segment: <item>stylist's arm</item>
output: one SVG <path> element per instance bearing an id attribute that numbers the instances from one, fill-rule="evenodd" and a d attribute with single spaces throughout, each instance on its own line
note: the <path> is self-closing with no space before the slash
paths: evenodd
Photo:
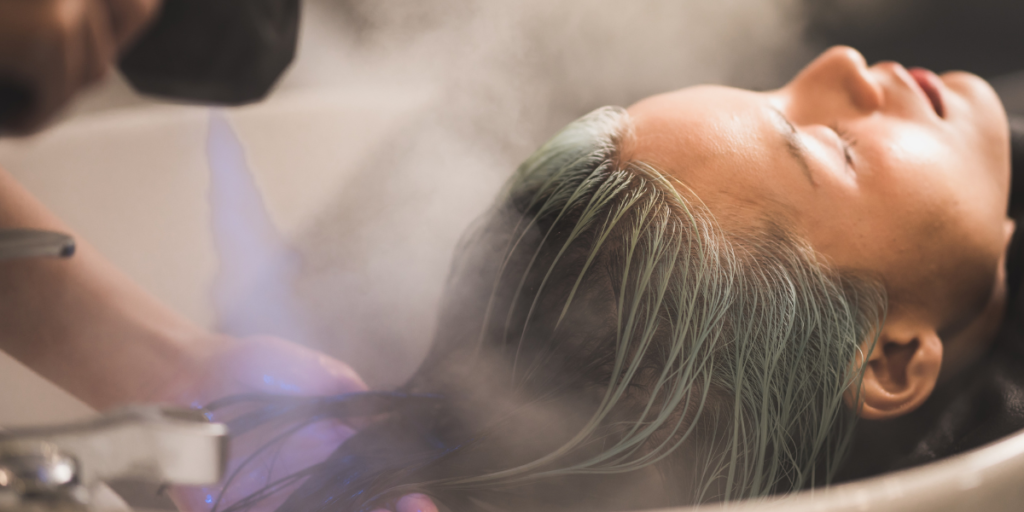
<path id="1" fill-rule="evenodd" d="M 103 410 L 132 403 L 159 402 L 198 406 L 228 395 L 253 392 L 328 395 L 364 391 L 367 387 L 345 363 L 284 340 L 264 337 L 241 340 L 212 333 L 174 312 L 111 265 L 86 241 L 78 237 L 76 254 L 69 259 L 35 258 L 0 261 L 0 349 L 96 409 Z M 338 447 L 352 432 L 346 425 L 326 420 L 293 435 L 286 450 L 269 454 L 265 464 L 251 464 L 225 497 L 230 501 L 261 490 L 268 482 L 319 462 Z M 74 233 L 8 174 L 0 168 L 0 229 L 26 228 Z M 177 489 L 172 494 L 183 511 L 208 512 L 221 487 Z M 396 505 L 397 512 L 437 512 L 429 498 L 416 494 L 403 497 Z M 229 466 L 232 471 L 262 446 L 258 443 L 235 446 Z M 269 512 L 277 507 L 268 501 L 252 511 Z"/>
<path id="2" fill-rule="evenodd" d="M 163 0 L 0 0 L 0 93 L 24 93 L 23 110 L 18 110 L 12 119 L 5 120 L 5 130 L 24 135 L 38 130 L 82 88 L 100 79 L 116 63 L 118 55 L 130 45 L 152 19 Z"/>
<path id="3" fill-rule="evenodd" d="M 102 411 L 128 404 L 154 402 L 200 405 L 231 394 L 282 391 L 268 388 L 267 381 L 287 383 L 296 392 L 311 395 L 329 395 L 366 390 L 365 385 L 346 364 L 284 340 L 265 338 L 241 340 L 210 332 L 176 313 L 116 269 L 86 241 L 76 236 L 77 250 L 72 258 L 27 258 L 0 261 L 0 349 L 94 408 Z M 74 233 L 7 173 L 0 168 L 0 229 L 26 228 Z M 328 425 L 295 440 L 296 447 L 283 457 L 294 467 L 305 467 L 332 452 L 350 432 L 341 426 Z M 190 501 L 198 492 L 183 489 L 178 497 L 189 512 L 210 510 L 204 500 Z M 246 453 L 234 453 L 235 459 L 244 458 Z M 205 491 L 217 496 L 216 488 Z"/>

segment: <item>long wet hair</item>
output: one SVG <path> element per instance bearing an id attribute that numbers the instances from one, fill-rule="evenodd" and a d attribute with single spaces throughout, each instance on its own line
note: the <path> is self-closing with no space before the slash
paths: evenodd
<path id="1" fill-rule="evenodd" d="M 461 512 L 517 510 L 621 510 L 750 498 L 827 484 L 847 449 L 855 416 L 844 404 L 843 394 L 862 377 L 856 362 L 862 343 L 874 336 L 885 309 L 884 291 L 870 280 L 830 267 L 808 245 L 768 220 L 743 232 L 724 233 L 696 196 L 645 163 L 621 159 L 619 148 L 632 131 L 627 113 L 619 108 L 602 108 L 569 125 L 519 167 L 490 212 L 464 237 L 453 265 L 432 349 L 415 375 L 397 390 L 322 398 L 244 397 L 211 405 L 215 409 L 255 403 L 259 406 L 234 422 L 239 432 L 271 420 L 286 434 L 323 419 L 370 422 L 323 462 L 280 481 L 224 510 L 243 510 L 283 487 L 302 482 L 278 510 L 360 512 L 390 506 L 406 492 L 425 492 L 443 509 Z"/>

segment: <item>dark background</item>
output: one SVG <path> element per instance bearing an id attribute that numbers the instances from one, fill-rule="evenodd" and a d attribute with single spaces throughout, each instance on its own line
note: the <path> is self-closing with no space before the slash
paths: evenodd
<path id="1" fill-rule="evenodd" d="M 810 41 L 823 45 L 846 44 L 859 49 L 870 62 L 884 59 L 898 61 L 907 66 L 920 66 L 939 72 L 954 69 L 965 69 L 987 78 L 992 78 L 1024 69 L 1024 0 L 804 0 L 809 16 L 807 35 Z"/>

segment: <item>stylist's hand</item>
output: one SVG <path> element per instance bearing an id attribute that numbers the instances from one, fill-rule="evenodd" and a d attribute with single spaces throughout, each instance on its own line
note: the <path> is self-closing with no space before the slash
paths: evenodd
<path id="1" fill-rule="evenodd" d="M 169 391 L 168 400 L 191 405 L 205 404 L 218 398 L 243 393 L 255 393 L 310 395 L 332 395 L 364 391 L 368 388 L 352 369 L 340 361 L 297 344 L 273 337 L 255 337 L 246 339 L 217 338 L 210 345 L 214 348 L 202 357 L 189 377 L 183 376 L 181 387 Z M 229 487 L 218 507 L 222 509 L 239 499 L 261 490 L 270 482 L 322 461 L 355 431 L 337 421 L 321 421 L 297 432 L 278 449 L 269 451 L 254 463 L 248 464 Z M 182 510 L 189 512 L 206 512 L 212 509 L 221 493 L 222 485 L 208 488 L 177 488 L 171 491 L 171 496 Z M 231 456 L 226 474 L 230 476 L 240 464 L 268 441 L 266 436 L 255 435 L 232 441 Z M 436 512 L 438 508 L 424 495 L 408 495 L 399 500 L 396 512 Z M 293 486 L 258 504 L 252 512 L 274 511 L 297 485 Z"/>
<path id="2" fill-rule="evenodd" d="M 38 129 L 60 109 L 80 89 L 100 79 L 115 62 L 118 56 L 142 31 L 153 17 L 162 0 L 0 0 L 0 90 L 11 85 L 28 93 L 30 98 L 28 110 L 21 112 L 3 128 L 18 133 L 29 133 Z"/>

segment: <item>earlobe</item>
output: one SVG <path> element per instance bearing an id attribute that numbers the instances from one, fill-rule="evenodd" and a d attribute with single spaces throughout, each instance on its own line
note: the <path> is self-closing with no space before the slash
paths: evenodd
<path id="1" fill-rule="evenodd" d="M 856 386 L 852 386 L 846 396 L 848 404 L 858 403 L 857 412 L 860 417 L 867 419 L 888 419 L 897 417 L 915 410 L 929 397 L 937 382 L 942 362 L 943 343 L 933 328 L 908 329 L 886 323 L 876 343 L 870 340 L 864 349 L 866 353 L 870 350 L 863 371 L 863 377 L 858 395 Z"/>

